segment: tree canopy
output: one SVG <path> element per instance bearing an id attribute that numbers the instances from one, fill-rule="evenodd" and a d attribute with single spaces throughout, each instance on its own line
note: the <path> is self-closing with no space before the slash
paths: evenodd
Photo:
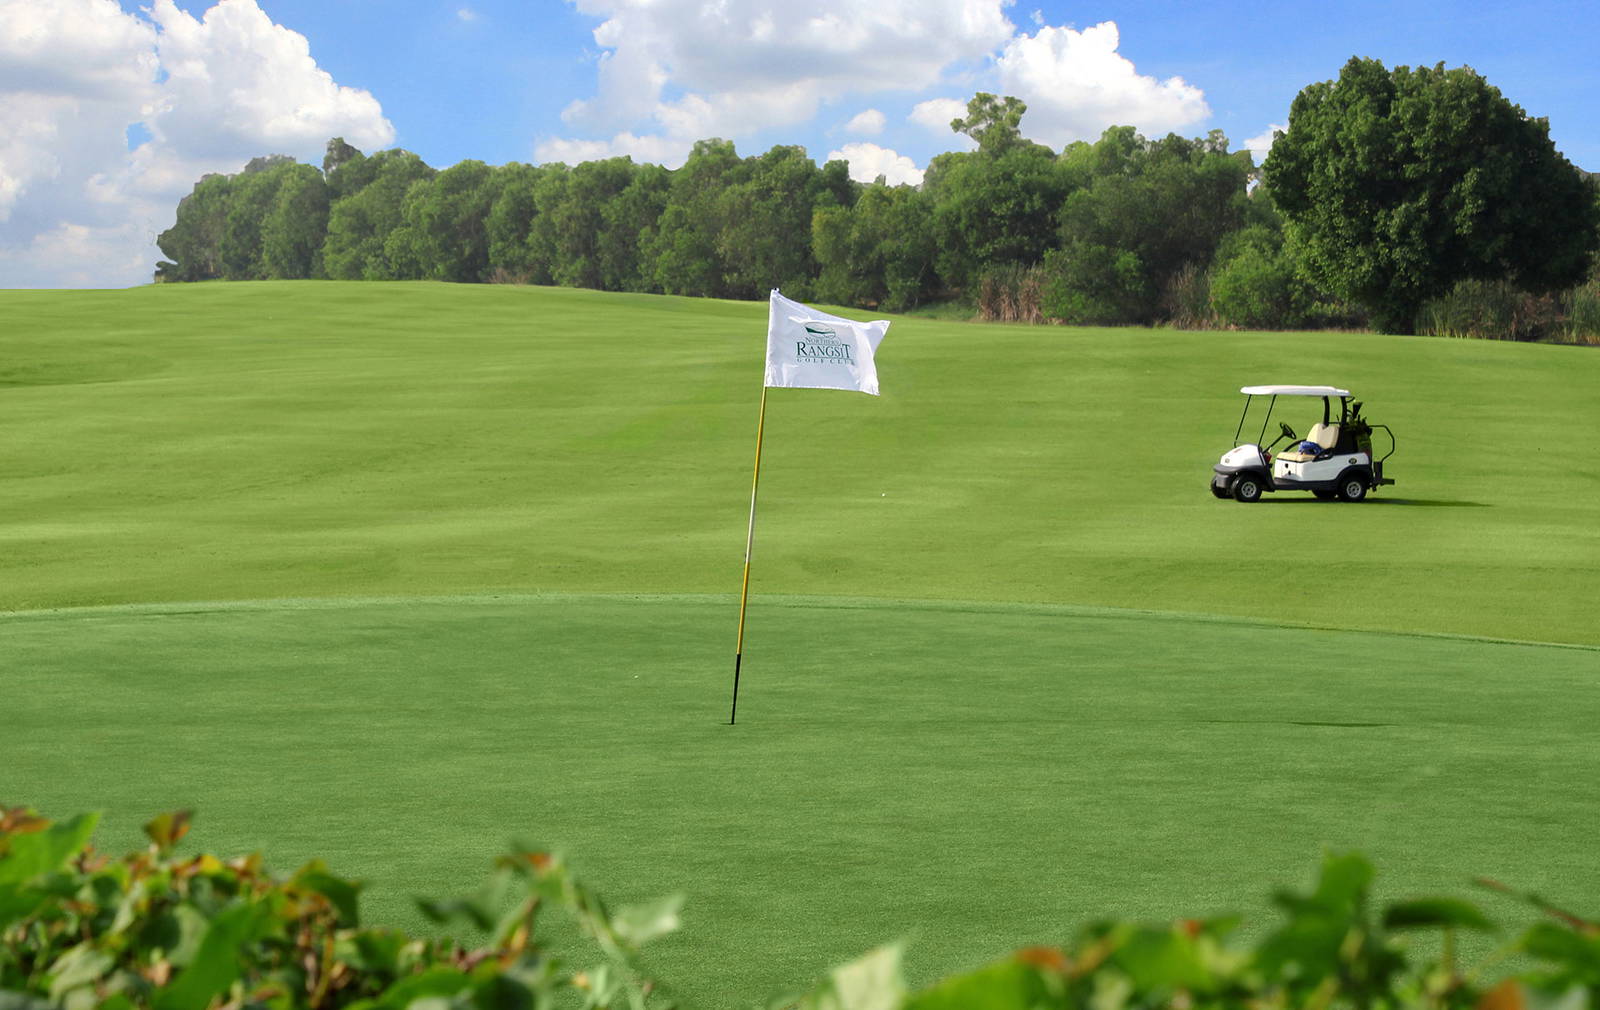
<path id="1" fill-rule="evenodd" d="M 1277 140 L 1265 165 L 1265 181 L 1287 220 L 1288 232 L 1312 277 L 1338 294 L 1368 307 L 1378 328 L 1392 332 L 1409 331 L 1422 304 L 1467 279 L 1505 279 L 1530 292 L 1550 291 L 1582 282 L 1597 245 L 1597 207 L 1592 187 L 1553 146 L 1545 119 L 1531 118 L 1469 67 L 1386 67 L 1378 60 L 1352 58 L 1336 80 L 1309 85 L 1293 100 L 1287 133 Z"/>

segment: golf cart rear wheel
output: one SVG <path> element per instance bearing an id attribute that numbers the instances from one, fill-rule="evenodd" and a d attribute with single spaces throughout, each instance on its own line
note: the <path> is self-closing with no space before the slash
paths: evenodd
<path id="1" fill-rule="evenodd" d="M 1260 500 L 1263 488 L 1259 478 L 1246 474 L 1238 477 L 1234 480 L 1231 490 L 1234 500 L 1244 503 L 1252 503 Z"/>
<path id="2" fill-rule="evenodd" d="M 1357 474 L 1348 474 L 1341 477 L 1338 485 L 1337 494 L 1340 501 L 1349 502 L 1360 502 L 1366 497 L 1368 488 L 1365 475 Z"/>

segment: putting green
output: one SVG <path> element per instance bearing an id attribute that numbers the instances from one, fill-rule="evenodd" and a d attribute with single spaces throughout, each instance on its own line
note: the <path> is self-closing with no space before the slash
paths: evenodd
<path id="1" fill-rule="evenodd" d="M 1359 847 L 1375 856 L 1390 893 L 1461 892 L 1473 874 L 1495 875 L 1590 908 L 1600 897 L 1591 869 L 1600 754 L 1589 742 L 1600 715 L 1596 649 L 1274 627 L 1248 622 L 1064 607 L 759 598 L 753 607 L 739 726 L 727 726 L 732 609 L 727 598 L 551 596 L 109 608 L 0 618 L 8 677 L 7 785 L 46 810 L 107 809 L 107 845 L 132 845 L 141 819 L 157 809 L 197 807 L 201 845 L 229 853 L 262 845 L 277 866 L 328 855 L 339 870 L 376 881 L 368 912 L 382 921 L 415 921 L 406 897 L 480 879 L 496 849 L 513 836 L 560 846 L 614 899 L 631 900 L 676 890 L 689 895 L 683 932 L 653 950 L 653 967 L 696 1006 L 748 1005 L 881 941 L 911 935 L 911 967 L 924 980 L 1026 943 L 1064 939 L 1075 924 L 1099 915 L 1167 916 L 1262 908 L 1267 884 L 1303 878 L 1322 847 Z"/>

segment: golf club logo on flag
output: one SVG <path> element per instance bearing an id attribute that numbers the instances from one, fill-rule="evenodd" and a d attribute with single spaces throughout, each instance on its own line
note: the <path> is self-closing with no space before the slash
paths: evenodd
<path id="1" fill-rule="evenodd" d="M 857 322 L 819 311 L 787 298 L 774 289 L 770 295 L 765 387 L 846 389 L 877 395 L 879 390 L 873 354 L 890 326 L 888 321 Z"/>
<path id="2" fill-rule="evenodd" d="M 745 615 L 748 602 L 767 387 L 842 389 L 879 395 L 874 353 L 890 325 L 887 320 L 859 322 L 828 314 L 789 299 L 773 288 L 770 295 L 765 379 L 760 404 L 736 648 L 730 725 L 736 722 L 739 681 L 744 645 Z"/>
<path id="3" fill-rule="evenodd" d="M 796 359 L 802 361 L 817 361 L 839 363 L 853 363 L 850 344 L 840 341 L 835 331 L 806 325 L 805 330 L 809 339 L 796 341 Z"/>

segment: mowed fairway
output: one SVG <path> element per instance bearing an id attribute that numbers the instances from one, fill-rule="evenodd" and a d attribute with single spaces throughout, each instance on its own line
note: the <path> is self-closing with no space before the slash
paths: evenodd
<path id="1" fill-rule="evenodd" d="M 896 321 L 878 357 L 885 396 L 779 389 L 770 399 L 740 726 L 725 726 L 765 305 L 494 287 L 258 283 L 70 293 L 0 292 L 0 780 L 0 802 L 108 811 L 102 843 L 133 845 L 141 818 L 176 805 L 200 809 L 199 844 L 223 852 L 261 846 L 280 867 L 314 855 L 372 881 L 369 916 L 415 926 L 406 895 L 466 890 L 510 837 L 556 844 L 617 900 L 686 892 L 685 929 L 652 951 L 655 970 L 696 1006 L 747 1006 L 877 942 L 909 934 L 911 968 L 923 980 L 1027 943 L 1059 941 L 1089 917 L 1261 910 L 1271 885 L 1302 880 L 1325 845 L 1371 852 L 1387 892 L 1461 892 L 1472 874 L 1493 874 L 1591 909 L 1600 905 L 1592 842 L 1600 814 L 1600 456 L 1600 356 L 1595 350 L 1353 335 L 1080 330 Z M 1395 487 L 1355 507 L 1287 497 L 1250 506 L 1212 500 L 1205 483 L 1238 418 L 1241 383 L 1330 382 L 1351 387 L 1400 438 Z"/>

